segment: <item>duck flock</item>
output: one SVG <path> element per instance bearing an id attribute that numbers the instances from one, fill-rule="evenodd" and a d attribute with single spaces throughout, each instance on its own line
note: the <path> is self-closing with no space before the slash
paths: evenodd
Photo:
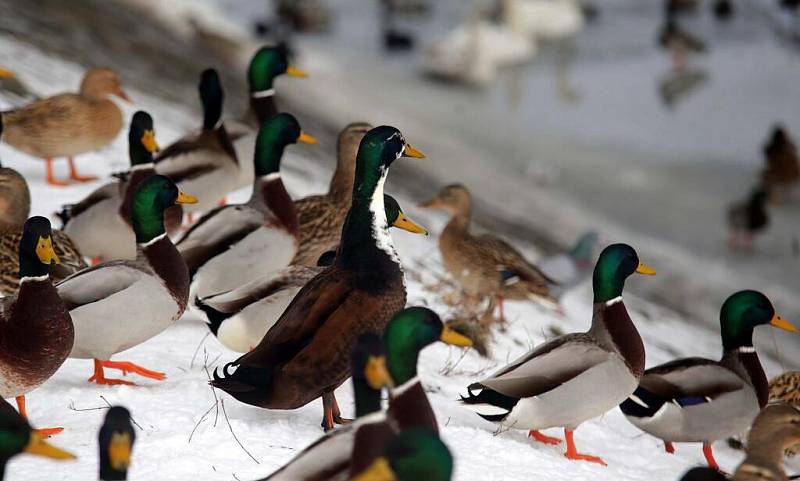
<path id="1" fill-rule="evenodd" d="M 189 311 L 205 321 L 211 334 L 239 357 L 231 356 L 209 375 L 210 386 L 239 402 L 267 410 L 294 410 L 322 398 L 321 427 L 327 432 L 267 478 L 271 480 L 351 480 L 447 481 L 453 477 L 454 454 L 439 437 L 440 422 L 417 373 L 421 350 L 437 341 L 468 350 L 475 342 L 470 333 L 444 322 L 438 313 L 423 305 L 407 305 L 405 273 L 393 244 L 391 228 L 427 235 L 383 189 L 392 164 L 426 157 L 396 127 L 355 122 L 343 128 L 338 138 L 336 168 L 327 193 L 293 200 L 282 182 L 281 159 L 295 143 L 317 144 L 292 114 L 280 112 L 275 103 L 276 78 L 307 76 L 288 62 L 284 48 L 267 46 L 255 53 L 248 68 L 250 112 L 241 122 L 222 121 L 224 91 L 215 69 L 200 72 L 199 94 L 203 109 L 201 128 L 160 149 L 152 116 L 140 109 L 131 116 L 128 133 L 130 168 L 58 213 L 63 225 L 56 230 L 45 216 L 30 216 L 31 193 L 24 177 L 11 168 L 0 169 L 0 291 L 0 376 L 3 399 L 15 398 L 18 410 L 4 402 L 0 411 L 0 463 L 24 452 L 65 460 L 74 457 L 44 440 L 63 431 L 59 427 L 31 429 L 28 415 L 38 425 L 56 421 L 36 417 L 36 388 L 61 375 L 56 373 L 67 358 L 92 360 L 90 383 L 109 386 L 134 384 L 125 374 L 162 382 L 166 374 L 124 360 L 127 350 L 153 339 Z M 451 217 L 438 239 L 443 264 L 465 310 L 483 313 L 480 322 L 505 323 L 504 300 L 527 301 L 562 315 L 561 296 L 585 278 L 592 277 L 593 309 L 583 332 L 556 335 L 490 375 L 477 376 L 461 390 L 460 407 L 495 424 L 498 433 L 516 429 L 528 433 L 531 451 L 541 445 L 564 445 L 563 456 L 578 463 L 606 464 L 601 454 L 580 451 L 575 435 L 582 423 L 618 408 L 636 428 L 662 441 L 666 452 L 674 452 L 673 443 L 698 443 L 709 467 L 689 469 L 682 480 L 784 481 L 783 452 L 800 441 L 799 375 L 789 372 L 769 384 L 753 342 L 753 330 L 773 328 L 797 332 L 763 293 L 752 289 L 732 293 L 720 308 L 721 358 L 682 358 L 647 369 L 645 346 L 622 298 L 626 281 L 657 274 L 629 244 L 606 244 L 595 259 L 596 233 L 586 234 L 571 251 L 532 263 L 506 241 L 490 234 L 475 235 L 470 230 L 472 202 L 467 186 L 448 185 L 420 207 L 446 211 Z M 114 97 L 128 101 L 120 75 L 105 67 L 87 70 L 78 92 L 39 99 L 0 115 L 2 143 L 44 161 L 47 183 L 62 187 L 98 180 L 79 174 L 75 156 L 109 145 L 126 123 Z M 111 406 L 99 431 L 100 480 L 126 479 L 137 435 L 130 412 L 135 406 Z M 747 459 L 731 474 L 720 472 L 711 444 L 746 432 Z M 356 420 L 345 419 L 337 401 L 336 389 L 352 377 Z M 226 203 L 229 193 L 249 185 L 253 191 L 244 203 Z M 53 163 L 66 157 L 68 178 L 56 178 Z M 563 429 L 563 439 L 544 432 L 550 428 Z"/>

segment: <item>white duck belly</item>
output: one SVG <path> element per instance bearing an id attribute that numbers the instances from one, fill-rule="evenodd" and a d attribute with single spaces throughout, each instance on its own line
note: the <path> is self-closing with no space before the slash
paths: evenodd
<path id="1" fill-rule="evenodd" d="M 287 266 L 292 259 L 297 248 L 296 238 L 283 229 L 272 227 L 262 227 L 251 233 L 226 251 L 210 260 L 198 270 L 192 283 L 190 293 L 190 299 L 203 298 L 218 293 L 231 290 L 262 277 L 269 277 L 271 273 Z"/>
<path id="2" fill-rule="evenodd" d="M 631 373 L 624 361 L 618 355 L 610 355 L 608 359 L 594 366 L 563 384 L 538 396 L 521 399 L 501 424 L 516 429 L 544 429 L 554 427 L 564 427 L 572 430 L 585 421 L 601 415 L 615 407 L 633 393 L 638 384 L 637 380 Z"/>
<path id="3" fill-rule="evenodd" d="M 99 257 L 105 260 L 122 259 L 136 259 L 136 243 L 133 229 L 119 216 L 120 198 L 103 199 L 77 216 L 69 220 L 63 231 L 73 240 L 80 253 L 88 257 Z"/>
<path id="4" fill-rule="evenodd" d="M 217 335 L 221 343 L 230 349 L 237 352 L 248 352 L 260 343 L 266 333 L 277 321 L 297 294 L 302 289 L 302 285 L 284 288 L 270 296 L 255 302 L 251 304 L 235 315 L 223 321 L 218 330 Z"/>
<path id="5" fill-rule="evenodd" d="M 137 345 L 153 337 L 163 331 L 179 318 L 182 312 L 178 304 L 159 278 L 143 274 L 139 279 L 125 289 L 100 300 L 78 307 L 70 311 L 75 329 L 75 341 L 70 357 L 83 359 L 96 358 L 107 361 L 112 355 Z M 131 305 L 133 300 L 139 301 L 135 307 Z M 173 315 L 164 315 L 170 311 Z"/>

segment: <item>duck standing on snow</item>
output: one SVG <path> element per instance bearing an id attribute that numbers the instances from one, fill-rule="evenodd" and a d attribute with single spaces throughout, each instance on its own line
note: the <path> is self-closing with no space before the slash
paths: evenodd
<path id="1" fill-rule="evenodd" d="M 155 173 L 153 162 L 153 154 L 158 151 L 158 145 L 155 139 L 152 117 L 146 112 L 138 111 L 132 117 L 129 130 L 129 153 L 131 169 L 123 178 L 107 184 L 97 189 L 81 201 L 75 204 L 65 206 L 59 215 L 64 223 L 64 232 L 73 239 L 83 254 L 101 261 L 136 258 L 136 243 L 132 225 L 130 209 L 134 194 L 140 182 Z M 167 217 L 168 230 L 173 232 L 180 227 L 182 210 L 178 207 L 166 211 L 172 215 Z"/>
<path id="2" fill-rule="evenodd" d="M 710 468 L 719 469 L 714 458 L 711 445 L 715 441 L 745 431 L 768 399 L 768 382 L 752 343 L 753 330 L 760 325 L 769 325 L 792 332 L 797 332 L 796 328 L 778 315 L 769 300 L 761 292 L 745 290 L 731 295 L 722 306 L 720 315 L 723 355 L 720 362 L 697 357 L 680 359 L 648 369 L 644 374 L 637 389 L 620 407 L 628 420 L 640 429 L 664 441 L 667 452 L 674 452 L 673 442 L 702 442 L 704 455 Z"/>
<path id="3" fill-rule="evenodd" d="M 116 369 L 163 381 L 165 374 L 142 368 L 132 363 L 111 361 L 111 356 L 150 339 L 168 327 L 184 313 L 188 302 L 189 280 L 188 270 L 180 254 L 167 236 L 164 224 L 164 211 L 176 203 L 187 204 L 197 202 L 194 197 L 180 192 L 172 180 L 160 175 L 154 175 L 141 182 L 134 196 L 131 211 L 137 246 L 137 258 L 133 260 L 120 260 L 103 263 L 78 272 L 56 285 L 58 293 L 69 309 L 75 326 L 75 342 L 69 357 L 94 360 L 94 373 L 88 381 L 109 385 L 134 383 L 129 381 L 105 378 L 104 368 Z"/>
<path id="4" fill-rule="evenodd" d="M 475 236 L 469 232 L 471 217 L 472 203 L 469 191 L 459 183 L 445 187 L 431 200 L 419 207 L 444 209 L 452 215 L 439 240 L 439 247 L 445 268 L 455 279 L 468 296 L 473 305 L 488 296 L 498 301 L 501 322 L 505 320 L 503 305 L 504 299 L 523 300 L 531 300 L 550 308 L 557 308 L 557 302 L 550 293 L 550 285 L 554 283 L 540 269 L 529 262 L 514 248 L 502 239 L 489 234 Z"/>
<path id="5" fill-rule="evenodd" d="M 404 307 L 406 298 L 403 272 L 389 234 L 384 204 L 383 188 L 390 165 L 402 156 L 420 158 L 425 156 L 406 142 L 401 132 L 394 127 L 383 126 L 372 129 L 362 140 L 358 152 L 352 206 L 343 229 L 342 240 L 333 265 L 314 278 L 302 289 L 255 349 L 225 366 L 221 377 L 216 371 L 211 385 L 227 392 L 241 402 L 270 409 L 296 409 L 321 396 L 324 410 L 323 426 L 329 430 L 342 421 L 334 394 L 335 389 L 348 377 L 346 360 L 354 340 L 364 332 L 380 332 L 395 313 Z"/>
<path id="6" fill-rule="evenodd" d="M 297 294 L 308 282 L 326 269 L 334 261 L 336 248 L 321 256 L 317 266 L 290 265 L 277 272 L 273 272 L 233 290 L 196 300 L 196 308 L 205 316 L 210 329 L 227 348 L 239 352 L 247 352 L 257 345 L 285 310 Z M 384 202 L 388 226 L 427 236 L 427 231 L 406 217 L 395 199 L 385 193 Z"/>
<path id="7" fill-rule="evenodd" d="M 100 464 L 99 465 L 99 479 L 103 481 L 123 481 L 127 479 L 127 472 L 130 465 L 132 452 L 136 438 L 136 434 L 131 423 L 130 412 L 126 408 L 119 406 L 113 406 L 107 411 L 104 422 L 99 431 L 98 439 Z"/>
<path id="8" fill-rule="evenodd" d="M 222 119 L 223 100 L 224 92 L 218 75 L 215 69 L 206 69 L 200 76 L 199 93 L 203 108 L 203 126 L 200 134 L 190 134 L 178 140 L 163 150 L 155 159 L 155 168 L 158 173 L 172 179 L 183 192 L 198 192 L 201 196 L 196 204 L 183 207 L 187 212 L 191 213 L 209 210 L 226 197 L 228 193 L 236 189 L 241 167 Z"/>
<path id="9" fill-rule="evenodd" d="M 742 249 L 749 250 L 753 250 L 753 239 L 755 235 L 765 230 L 769 224 L 769 215 L 767 210 L 768 192 L 762 187 L 756 187 L 746 201 L 732 205 L 728 212 L 728 222 L 730 230 L 729 247 L 733 250 Z"/>
<path id="10" fill-rule="evenodd" d="M 19 289 L 16 294 L 4 297 L 0 301 L 0 397 L 5 398 L 15 397 L 21 415 L 27 419 L 25 395 L 45 382 L 54 374 L 67 358 L 73 346 L 74 334 L 73 324 L 69 312 L 53 286 L 49 274 L 50 264 L 60 262 L 53 248 L 50 221 L 43 217 L 37 216 L 31 218 L 25 223 L 18 251 L 19 261 L 18 281 Z M 62 427 L 43 430 L 46 435 L 62 432 Z"/>
<path id="11" fill-rule="evenodd" d="M 190 296 L 190 304 L 196 308 L 198 299 L 216 293 L 233 289 L 247 283 L 271 274 L 287 266 L 296 253 L 298 245 L 298 222 L 294 204 L 283 183 L 280 172 L 280 163 L 286 147 L 297 142 L 316 144 L 318 140 L 302 131 L 298 122 L 292 114 L 282 113 L 269 118 L 261 127 L 256 143 L 254 159 L 255 178 L 250 199 L 243 204 L 218 207 L 202 217 L 176 244 L 188 267 L 193 279 Z"/>
<path id="12" fill-rule="evenodd" d="M 593 253 L 598 240 L 598 234 L 592 230 L 581 236 L 573 247 L 568 251 L 540 259 L 537 264 L 543 273 L 556 283 L 551 289 L 551 294 L 558 299 L 567 291 L 590 276 L 593 266 Z"/>
<path id="13" fill-rule="evenodd" d="M 306 78 L 307 74 L 289 63 L 286 45 L 261 47 L 254 55 L 249 65 L 247 74 L 249 90 L 250 108 L 244 120 L 246 125 L 236 125 L 231 130 L 231 136 L 238 159 L 253 159 L 255 141 L 261 125 L 268 119 L 279 112 L 274 98 L 276 92 L 274 83 L 278 76 L 285 75 L 298 78 Z M 237 188 L 252 185 L 254 173 L 250 163 L 245 162 L 241 167 Z"/>
<path id="14" fill-rule="evenodd" d="M 122 87 L 122 83 L 118 74 L 109 68 L 93 68 L 86 72 L 78 94 L 66 93 L 38 100 L 20 108 L 5 112 L 6 130 L 3 140 L 9 145 L 32 156 L 45 159 L 46 164 L 47 182 L 52 185 L 61 186 L 69 185 L 70 181 L 55 179 L 52 162 L 54 157 L 67 157 L 71 181 L 84 182 L 96 180 L 96 177 L 79 176 L 72 157 L 80 154 L 100 149 L 113 141 L 122 127 L 123 119 L 121 110 L 109 96 L 115 96 L 130 102 Z"/>
<path id="15" fill-rule="evenodd" d="M 554 427 L 564 427 L 567 446 L 566 457 L 575 460 L 584 460 L 606 465 L 602 458 L 577 453 L 572 433 L 582 422 L 601 415 L 619 404 L 634 392 L 643 373 L 645 360 L 644 346 L 623 302 L 622 293 L 626 278 L 635 273 L 653 275 L 656 271 L 639 261 L 636 251 L 626 244 L 614 244 L 605 248 L 598 259 L 593 273 L 594 309 L 591 328 L 587 332 L 563 335 L 550 340 L 532 350 L 487 379 L 470 385 L 468 396 L 461 401 L 485 419 L 499 423 L 505 427 L 530 430 L 529 435 L 539 442 L 557 445 L 561 440 L 543 435 L 539 430 Z"/>
<path id="16" fill-rule="evenodd" d="M 776 404 L 765 407 L 756 418 L 748 436 L 748 445 L 746 458 L 737 468 L 730 481 L 788 481 L 797 477 L 789 478 L 784 470 L 783 454 L 785 449 L 800 442 L 800 412 L 794 407 L 784 404 Z"/>
<path id="17" fill-rule="evenodd" d="M 774 199 L 779 200 L 781 195 L 786 196 L 795 184 L 800 183 L 800 161 L 796 146 L 783 126 L 779 125 L 774 128 L 770 139 L 763 149 L 766 164 L 761 174 L 762 181 L 769 189 Z"/>
<path id="18" fill-rule="evenodd" d="M 4 399 L 0 399 L 0 438 L 4 440 L 0 445 L 0 481 L 4 478 L 6 465 L 15 456 L 22 453 L 27 453 L 57 460 L 74 460 L 75 456 L 51 445 L 43 440 L 46 436 L 31 427 L 25 418 L 19 415 Z"/>
<path id="19" fill-rule="evenodd" d="M 338 248 L 342 232 L 342 228 L 351 204 L 356 164 L 356 157 L 361 139 L 373 127 L 366 123 L 358 122 L 347 125 L 340 133 L 337 140 L 337 157 L 335 170 L 329 184 L 329 191 L 325 194 L 308 196 L 295 202 L 295 207 L 298 216 L 300 237 L 298 251 L 292 261 L 292 265 L 314 266 L 324 253 Z"/>
<path id="20" fill-rule="evenodd" d="M 31 201 L 29 188 L 23 176 L 14 169 L 0 166 L 0 295 L 6 296 L 16 294 L 19 288 L 19 248 L 23 233 L 23 227 L 30 213 Z M 53 281 L 57 282 L 78 270 L 85 268 L 86 264 L 69 237 L 63 232 L 59 230 L 51 230 L 54 251 L 61 262 L 50 266 L 50 274 Z M 0 138 L 3 131 L 3 119 L 0 113 Z"/>

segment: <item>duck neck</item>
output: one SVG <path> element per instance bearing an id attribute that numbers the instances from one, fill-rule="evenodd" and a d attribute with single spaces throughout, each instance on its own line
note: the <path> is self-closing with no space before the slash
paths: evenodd
<path id="1" fill-rule="evenodd" d="M 344 224 L 337 262 L 347 268 L 361 268 L 369 270 L 374 270 L 376 257 L 388 258 L 392 262 L 399 266 L 399 261 L 389 233 L 384 206 L 383 186 L 389 170 L 383 165 L 376 174 L 360 176 L 358 170 L 355 177 L 364 179 L 354 186 L 351 207 Z"/>
<path id="2" fill-rule="evenodd" d="M 265 121 L 278 113 L 277 106 L 274 98 L 275 90 L 270 84 L 270 87 L 266 89 L 252 92 L 250 92 L 250 105 L 255 115 L 258 125 L 262 125 Z"/>
<path id="3" fill-rule="evenodd" d="M 189 286 L 190 281 L 188 268 L 180 253 L 166 234 L 166 232 L 146 242 L 138 244 L 141 254 L 159 278 L 163 281 L 178 305 L 182 313 L 188 304 Z"/>
<path id="4" fill-rule="evenodd" d="M 759 405 L 761 408 L 765 407 L 769 399 L 769 382 L 761 364 L 757 352 L 750 341 L 749 345 L 744 345 L 725 349 L 721 362 L 728 365 L 736 372 L 750 383 L 756 392 Z"/>
<path id="5" fill-rule="evenodd" d="M 8 458 L 4 456 L 0 461 L 0 481 L 3 481 L 5 478 L 5 473 L 6 465 L 9 459 Z"/>
<path id="6" fill-rule="evenodd" d="M 125 190 L 123 200 L 119 208 L 119 214 L 126 223 L 132 227 L 132 205 L 137 188 L 142 181 L 156 173 L 154 167 L 154 163 L 148 163 L 144 164 L 137 164 L 132 168 L 125 186 Z"/>
<path id="7" fill-rule="evenodd" d="M 638 331 L 630 318 L 621 295 L 603 302 L 595 302 L 591 328 L 589 332 L 603 345 L 617 351 L 624 359 L 635 376 L 640 377 L 644 371 L 645 359 L 644 344 Z"/>
<path id="8" fill-rule="evenodd" d="M 153 160 L 152 153 L 146 149 L 142 143 L 141 138 L 136 138 L 139 133 L 132 132 L 129 136 L 129 157 L 132 168 L 136 168 L 136 166 L 151 164 L 152 166 Z"/>
<path id="9" fill-rule="evenodd" d="M 381 392 L 372 388 L 364 378 L 353 378 L 353 382 L 356 414 L 356 418 L 361 418 L 370 414 L 377 412 L 381 410 Z"/>
<path id="10" fill-rule="evenodd" d="M 329 185 L 328 196 L 333 199 L 334 203 L 342 208 L 346 208 L 352 202 L 352 195 L 355 176 L 356 160 L 358 145 L 350 145 L 348 142 L 340 141 L 337 150 L 337 165 Z"/>
<path id="11" fill-rule="evenodd" d="M 296 238 L 299 234 L 299 221 L 295 205 L 284 185 L 281 176 L 279 172 L 273 172 L 263 176 L 257 177 L 254 182 L 253 190 L 248 204 L 257 209 L 270 211 L 284 228 Z"/>
<path id="12" fill-rule="evenodd" d="M 210 91 L 205 95 L 202 96 L 203 114 L 203 131 L 211 131 L 216 129 L 222 125 L 222 118 L 221 118 L 223 103 L 223 93 L 221 89 Z"/>
<path id="13" fill-rule="evenodd" d="M 471 221 L 472 210 L 471 199 L 466 198 L 459 204 L 452 208 L 451 212 L 452 216 L 446 227 L 447 230 L 451 230 L 457 232 L 468 232 Z"/>
<path id="14" fill-rule="evenodd" d="M 21 284 L 30 280 L 46 280 L 49 275 L 50 266 L 41 262 L 37 255 L 20 252 L 19 257 L 19 277 Z"/>
<path id="15" fill-rule="evenodd" d="M 386 342 L 387 353 L 386 356 L 388 369 L 397 387 L 401 386 L 406 383 L 417 377 L 417 366 L 420 350 L 404 343 L 394 343 Z"/>

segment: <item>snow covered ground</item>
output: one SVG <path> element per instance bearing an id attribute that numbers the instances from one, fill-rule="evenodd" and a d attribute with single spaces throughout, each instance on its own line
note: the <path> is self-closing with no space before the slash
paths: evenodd
<path id="1" fill-rule="evenodd" d="M 35 458 L 20 458 L 7 468 L 8 479 L 47 480 L 93 479 L 97 472 L 96 433 L 104 412 L 95 409 L 108 403 L 127 405 L 140 427 L 129 479 L 202 480 L 256 479 L 271 472 L 320 435 L 321 402 L 316 402 L 295 411 L 266 411 L 246 406 L 208 388 L 206 369 L 237 357 L 209 336 L 203 323 L 186 316 L 160 336 L 117 357 L 168 373 L 166 382 L 142 381 L 139 387 L 102 387 L 86 384 L 91 368 L 90 362 L 68 360 L 52 380 L 28 396 L 28 407 L 35 425 L 62 425 L 66 430 L 53 441 L 79 455 L 77 462 L 57 464 Z M 676 455 L 665 455 L 658 441 L 635 430 L 616 410 L 583 425 L 575 435 L 580 450 L 605 457 L 608 468 L 564 460 L 561 448 L 534 444 L 521 432 L 495 433 L 495 427 L 460 407 L 456 401 L 464 387 L 544 340 L 552 325 L 566 332 L 586 329 L 591 315 L 591 288 L 586 283 L 565 297 L 563 318 L 524 303 L 509 303 L 507 310 L 511 323 L 507 332 L 496 332 L 490 359 L 439 344 L 427 348 L 420 359 L 420 374 L 440 421 L 444 439 L 456 455 L 456 480 L 632 480 L 672 481 L 703 460 L 699 445 L 679 445 Z M 393 108 L 411 100 L 409 92 L 399 92 L 385 104 L 377 103 L 376 88 L 366 88 L 367 79 L 332 86 L 345 89 L 342 97 L 326 96 L 325 82 L 335 82 L 342 73 L 332 58 L 311 55 L 305 68 L 316 69 L 319 81 L 291 84 L 293 98 L 306 94 L 308 102 L 325 100 L 332 119 L 340 123 L 350 114 L 378 123 L 397 121 L 412 142 L 429 154 L 429 167 L 437 179 L 454 173 L 454 158 L 441 158 L 466 149 L 455 134 L 440 135 L 441 146 L 426 129 L 431 119 L 414 125 L 412 112 Z M 700 322 L 630 294 L 625 296 L 633 319 L 645 340 L 649 366 L 685 355 L 719 356 L 720 344 L 713 313 Z M 0 64 L 12 65 L 34 89 L 45 95 L 77 87 L 83 70 L 9 38 L 0 36 Z M 486 179 L 487 191 L 498 194 L 490 201 L 522 216 L 543 214 L 539 221 L 552 220 L 565 238 L 592 218 L 577 205 L 554 195 L 532 197 L 543 204 L 527 205 L 531 198 L 502 194 L 501 181 Z M 323 191 L 333 164 L 334 145 L 328 140 L 317 146 L 298 146 L 288 150 L 284 164 L 286 185 L 295 197 Z M 62 203 L 78 200 L 96 185 L 56 189 L 45 186 L 43 164 L 0 144 L 0 160 L 26 175 L 34 195 L 33 214 L 51 215 Z M 434 240 L 446 221 L 442 215 L 419 212 L 414 206 L 424 194 L 397 196 L 408 215 L 426 225 L 435 236 L 427 238 L 394 231 L 393 235 L 402 260 L 410 268 L 424 259 L 426 270 L 438 272 L 438 252 Z M 157 135 L 162 146 L 199 124 L 196 107 L 187 108 L 134 90 L 129 92 L 137 106 L 154 115 Z M 672 270 L 702 269 L 695 256 L 666 242 L 636 243 L 648 236 L 628 234 L 630 229 L 613 227 L 605 232 L 616 240 L 628 240 L 648 263 L 669 277 Z M 127 165 L 124 134 L 107 150 L 78 158 L 82 173 L 104 176 Z M 427 303 L 444 314 L 447 310 L 409 277 L 409 304 Z M 717 459 L 725 470 L 733 471 L 742 454 L 717 443 Z M 732 272 L 720 266 L 703 271 L 702 282 L 714 279 L 724 284 Z M 761 332 L 756 345 L 762 351 L 773 351 L 773 339 L 787 333 Z M 349 382 L 337 392 L 346 415 L 353 412 Z M 349 107 L 351 90 L 363 87 L 370 104 Z M 784 371 L 776 356 L 762 357 L 769 376 Z M 400 160 L 390 176 L 389 192 L 393 194 L 391 178 L 413 173 L 404 166 L 416 160 Z M 628 281 L 629 286 L 643 289 L 659 280 L 635 276 Z M 321 150 L 330 159 L 324 170 L 307 160 Z M 465 163 L 463 175 L 480 173 L 480 165 Z M 492 142 L 472 154 L 490 157 Z M 533 259 L 540 254 L 530 245 L 521 245 Z M 798 353 L 782 351 L 783 359 L 797 359 Z M 213 407 L 217 396 L 224 402 L 225 409 Z M 547 206 L 558 206 L 558 210 L 547 212 Z M 414 133 L 426 140 L 417 143 Z M 0 108 L 7 105 L 0 96 Z"/>

